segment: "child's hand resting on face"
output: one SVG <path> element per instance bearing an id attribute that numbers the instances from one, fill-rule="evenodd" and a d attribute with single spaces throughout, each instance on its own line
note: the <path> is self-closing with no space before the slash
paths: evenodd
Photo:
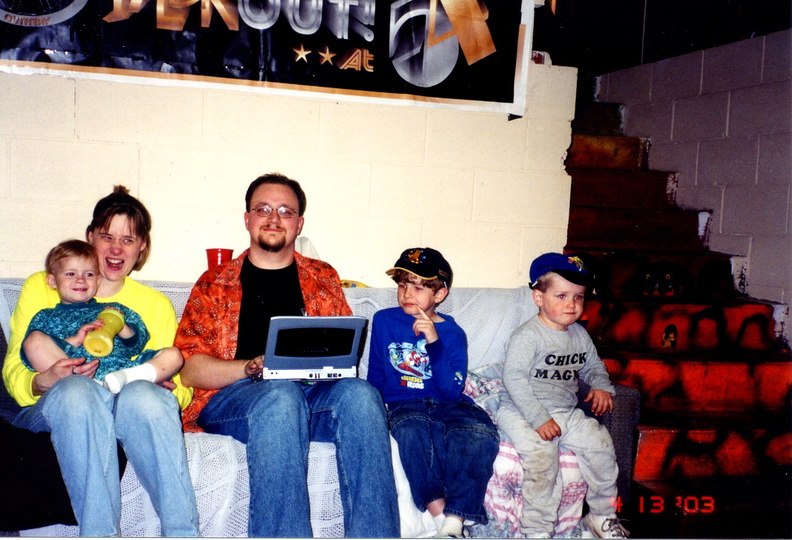
<path id="1" fill-rule="evenodd" d="M 421 316 L 417 317 L 413 325 L 413 329 L 417 337 L 422 333 L 423 333 L 427 343 L 433 343 L 439 339 L 435 325 L 435 324 L 425 312 L 425 311 L 416 305 L 417 308 Z"/>

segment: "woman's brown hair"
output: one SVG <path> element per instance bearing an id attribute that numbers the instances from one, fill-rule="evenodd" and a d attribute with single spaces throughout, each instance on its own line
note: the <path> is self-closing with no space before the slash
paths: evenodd
<path id="1" fill-rule="evenodd" d="M 129 194 L 129 189 L 121 185 L 115 185 L 112 193 L 98 201 L 94 209 L 92 220 L 86 230 L 86 237 L 93 232 L 103 232 L 108 229 L 113 218 L 117 215 L 122 215 L 128 218 L 133 233 L 145 243 L 145 247 L 140 253 L 133 270 L 139 270 L 143 267 L 149 256 L 151 248 L 151 238 L 150 234 L 152 223 L 150 214 L 143 204 L 137 199 Z"/>

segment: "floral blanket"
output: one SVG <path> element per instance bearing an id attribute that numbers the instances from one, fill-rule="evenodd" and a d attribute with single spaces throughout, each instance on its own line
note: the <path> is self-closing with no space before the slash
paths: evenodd
<path id="1" fill-rule="evenodd" d="M 519 457 L 514 447 L 503 432 L 499 430 L 501 441 L 499 453 L 494 463 L 494 472 L 487 489 L 484 503 L 488 515 L 489 523 L 485 525 L 475 525 L 469 528 L 473 537 L 522 537 L 519 527 L 522 502 L 521 488 L 523 472 Z M 579 472 L 577 460 L 573 452 L 564 451 L 560 453 L 562 483 L 564 484 L 554 537 L 573 537 L 579 534 L 577 530 L 581 517 L 587 486 Z M 499 404 L 499 394 L 504 391 L 502 381 L 502 364 L 493 364 L 469 372 L 464 392 L 486 411 L 494 421 Z"/>

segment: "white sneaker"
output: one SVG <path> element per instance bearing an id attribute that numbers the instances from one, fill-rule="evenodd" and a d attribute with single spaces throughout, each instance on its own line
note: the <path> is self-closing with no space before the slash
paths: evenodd
<path id="1" fill-rule="evenodd" d="M 583 518 L 583 524 L 598 538 L 629 538 L 629 532 L 620 524 L 619 520 L 615 514 L 602 516 L 589 513 Z"/>

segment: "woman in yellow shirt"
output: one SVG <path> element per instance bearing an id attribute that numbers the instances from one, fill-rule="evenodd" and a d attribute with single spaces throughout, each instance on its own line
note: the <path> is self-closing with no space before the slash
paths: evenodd
<path id="1" fill-rule="evenodd" d="M 11 335 L 3 369 L 3 379 L 9 393 L 23 408 L 12 424 L 36 432 L 49 432 L 82 536 L 120 536 L 120 478 L 116 442 L 120 443 L 149 495 L 160 519 L 162 534 L 166 536 L 198 536 L 198 519 L 194 494 L 189 476 L 179 413 L 191 400 L 192 390 L 181 385 L 178 375 L 161 386 L 145 381 L 136 381 L 127 385 L 116 396 L 92 380 L 99 360 L 60 358 L 42 373 L 30 371 L 21 361 L 20 347 L 31 318 L 42 309 L 54 307 L 59 301 L 58 293 L 47 285 L 44 271 L 29 276 L 25 282 L 11 320 Z M 151 218 L 145 207 L 122 186 L 116 186 L 112 193 L 97 203 L 85 237 L 98 251 L 102 278 L 97 294 L 97 302 L 120 302 L 140 314 L 152 334 L 146 348 L 156 349 L 172 346 L 177 324 L 175 312 L 169 300 L 161 293 L 129 278 L 130 272 L 143 268 L 150 251 Z"/>

